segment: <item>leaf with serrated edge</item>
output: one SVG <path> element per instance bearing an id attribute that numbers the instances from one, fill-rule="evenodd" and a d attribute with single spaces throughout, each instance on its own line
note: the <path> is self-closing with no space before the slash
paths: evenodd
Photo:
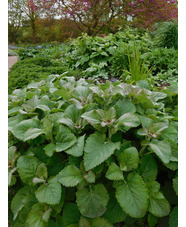
<path id="1" fill-rule="evenodd" d="M 137 149 L 135 147 L 131 147 L 126 149 L 119 155 L 118 159 L 120 164 L 120 169 L 123 171 L 131 171 L 132 169 L 136 169 L 138 166 L 139 161 L 139 157 Z"/>
<path id="2" fill-rule="evenodd" d="M 36 176 L 36 172 L 38 165 L 39 167 L 40 162 L 37 158 L 30 156 L 25 156 L 27 155 L 23 156 L 22 156 L 18 159 L 17 164 L 18 172 L 21 179 L 24 183 L 30 184 L 32 183 L 32 179 Z"/>
<path id="3" fill-rule="evenodd" d="M 52 210 L 52 209 L 47 206 L 48 205 L 38 203 L 36 204 L 32 207 L 32 209 L 28 215 L 26 222 L 26 226 L 29 227 L 46 227 L 46 225 L 49 220 Z"/>
<path id="4" fill-rule="evenodd" d="M 150 150 L 154 152 L 162 161 L 163 162 L 166 164 L 168 164 L 170 160 L 171 154 L 171 148 L 169 144 L 163 141 L 154 140 L 153 139 L 149 145 L 150 146 Z"/>
<path id="5" fill-rule="evenodd" d="M 117 120 L 117 124 L 120 125 L 124 125 L 130 127 L 135 127 L 139 126 L 140 122 L 138 117 L 135 115 L 131 113 L 126 113 L 124 114 Z"/>
<path id="6" fill-rule="evenodd" d="M 81 190 L 77 191 L 76 195 L 76 199 L 77 205 L 80 211 L 83 216 L 93 218 L 102 216 L 106 210 L 106 207 L 108 203 L 109 197 L 109 196 L 106 189 L 105 188 L 102 184 L 98 184 L 91 188 L 90 191 L 88 189 L 84 188 Z"/>
<path id="7" fill-rule="evenodd" d="M 59 204 L 61 197 L 61 185 L 58 183 L 49 183 L 47 184 L 41 185 L 37 190 L 35 193 L 37 200 L 41 203 L 46 203 L 50 205 L 52 205 Z"/>
<path id="8" fill-rule="evenodd" d="M 79 157 L 82 156 L 84 147 L 84 143 L 85 135 L 84 135 L 80 137 L 79 137 L 76 144 L 75 144 L 70 148 L 64 151 L 66 152 L 66 153 L 75 157 Z"/>
<path id="9" fill-rule="evenodd" d="M 79 169 L 76 167 L 72 165 L 69 165 L 59 172 L 58 177 L 58 182 L 59 182 L 65 186 L 68 187 L 73 187 L 79 184 L 79 183 L 83 178 L 82 174 L 81 173 L 80 169 Z"/>
<path id="10" fill-rule="evenodd" d="M 21 188 L 16 194 L 13 198 L 11 204 L 11 209 L 14 215 L 14 220 L 15 220 L 21 210 L 26 206 L 31 203 L 34 203 L 35 201 L 34 197 L 33 199 L 34 193 L 32 196 L 29 186 L 24 186 L 26 187 Z"/>
<path id="11" fill-rule="evenodd" d="M 143 217 L 145 214 L 147 210 L 148 202 L 148 195 L 146 186 L 142 178 L 142 177 L 137 174 L 130 173 L 127 178 L 127 180 L 119 185 L 116 186 L 116 197 L 118 202 L 124 211 L 132 217 L 137 218 Z"/>
<path id="12" fill-rule="evenodd" d="M 163 217 L 168 215 L 170 211 L 170 206 L 168 202 L 165 198 L 161 192 L 159 192 L 157 193 L 151 197 L 150 196 L 149 203 L 149 207 L 148 209 L 154 216 L 159 217 Z"/>
<path id="13" fill-rule="evenodd" d="M 113 154 L 115 150 L 120 148 L 120 142 L 114 143 L 110 141 L 105 142 L 105 135 L 97 132 L 89 136 L 89 137 L 86 142 L 85 148 L 84 163 L 86 172 L 87 171 L 97 166 L 103 162 Z"/>
<path id="14" fill-rule="evenodd" d="M 106 174 L 106 178 L 108 178 L 110 180 L 123 180 L 124 178 L 123 179 L 123 174 L 119 167 L 113 162 L 112 162 L 108 169 L 107 173 Z"/>
<path id="15" fill-rule="evenodd" d="M 74 145 L 77 141 L 76 137 L 74 135 L 69 129 L 64 126 L 60 125 L 59 128 L 58 132 L 56 136 L 57 143 L 56 144 L 56 151 L 59 152 L 63 151 L 69 148 Z"/>

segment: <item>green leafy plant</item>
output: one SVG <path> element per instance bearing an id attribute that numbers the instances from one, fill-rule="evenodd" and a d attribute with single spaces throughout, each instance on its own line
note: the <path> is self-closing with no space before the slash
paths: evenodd
<path id="1" fill-rule="evenodd" d="M 152 31 L 152 34 L 154 37 L 156 47 L 158 45 L 160 47 L 164 47 L 178 49 L 178 21 L 176 20 L 172 20 L 174 21 L 166 21 L 157 25 L 157 27 L 153 33 Z"/>
<path id="2" fill-rule="evenodd" d="M 127 225 L 142 226 L 142 223 L 147 223 L 151 226 L 164 220 L 167 227 L 169 222 L 173 224 L 177 214 L 176 210 L 177 202 L 177 123 L 175 118 L 166 111 L 168 98 L 172 97 L 171 91 L 162 92 L 158 91 L 154 92 L 144 88 L 119 82 L 113 84 L 108 81 L 104 84 L 96 85 L 82 79 L 76 81 L 74 77 L 65 77 L 65 75 L 49 75 L 47 79 L 36 83 L 29 84 L 26 88 L 14 90 L 9 97 L 9 200 L 11 204 L 9 208 L 9 218 L 12 226 L 62 226 L 66 227 L 75 226 L 110 226 Z"/>
<path id="3" fill-rule="evenodd" d="M 11 67 L 8 77 L 8 90 L 10 94 L 14 89 L 22 88 L 32 82 L 37 82 L 41 80 L 46 78 L 51 74 L 61 74 L 65 72 L 66 72 L 67 75 L 78 76 L 80 72 L 69 69 L 58 62 L 57 61 L 53 61 L 47 57 L 42 57 L 36 56 L 35 58 L 31 58 L 22 60 L 20 60 L 15 64 Z"/>
<path id="4" fill-rule="evenodd" d="M 17 56 L 17 55 L 13 50 L 9 49 L 8 50 L 8 56 Z"/>
<path id="5" fill-rule="evenodd" d="M 146 61 L 146 59 L 141 59 L 141 54 L 137 47 L 135 46 L 133 46 L 132 50 L 132 54 L 130 54 L 128 49 L 127 48 L 128 58 L 128 65 L 129 71 L 125 70 L 122 71 L 124 71 L 124 75 L 126 75 L 126 72 L 129 76 L 128 75 L 126 79 L 131 81 L 133 83 L 141 80 L 145 80 L 150 77 L 152 69 L 149 69 L 149 63 L 147 66 Z M 126 76 L 121 76 L 124 77 Z"/>

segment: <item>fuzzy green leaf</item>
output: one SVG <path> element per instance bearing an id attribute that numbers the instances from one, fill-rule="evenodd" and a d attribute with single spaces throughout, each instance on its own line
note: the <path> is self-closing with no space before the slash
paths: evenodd
<path id="1" fill-rule="evenodd" d="M 73 133 L 67 128 L 66 127 L 61 125 L 60 127 L 59 125 L 59 129 L 57 134 L 55 138 L 56 138 L 57 143 L 56 144 L 56 151 L 59 152 L 63 151 L 69 148 L 77 142 L 77 140 Z"/>
<path id="2" fill-rule="evenodd" d="M 31 227 L 46 227 L 46 225 L 49 220 L 52 210 L 52 209 L 47 206 L 48 205 L 38 203 L 36 204 L 32 207 L 32 209 L 28 215 L 26 222 L 26 226 Z"/>
<path id="3" fill-rule="evenodd" d="M 116 197 L 118 202 L 124 211 L 132 217 L 137 218 L 143 217 L 145 214 L 147 210 L 148 200 L 148 195 L 146 186 L 142 178 L 142 177 L 137 174 L 130 173 L 127 178 L 127 180 L 119 185 L 116 185 Z"/>
<path id="4" fill-rule="evenodd" d="M 154 181 L 155 182 L 149 182 L 147 185 L 149 193 L 149 205 L 148 209 L 154 216 L 159 217 L 163 217 L 168 215 L 170 211 L 170 206 L 168 202 L 165 198 L 161 192 L 159 192 L 160 188 L 160 184 L 158 182 Z"/>
<path id="5" fill-rule="evenodd" d="M 12 132 L 15 137 L 23 141 L 26 141 L 30 139 L 33 139 L 44 133 L 44 130 L 39 128 L 38 129 L 40 121 L 37 119 L 27 119 L 29 120 L 24 120 L 19 123 L 12 128 Z"/>
<path id="6" fill-rule="evenodd" d="M 130 101 L 128 100 L 120 100 L 116 103 L 115 107 L 117 114 L 117 118 L 121 117 L 123 114 L 128 113 L 135 113 L 136 111 L 135 105 Z"/>
<path id="7" fill-rule="evenodd" d="M 93 187 L 89 192 L 89 190 L 85 188 L 84 188 L 81 190 L 77 191 L 76 196 L 77 200 L 76 198 L 77 205 L 80 211 L 83 216 L 93 218 L 102 216 L 106 210 L 106 207 L 108 203 L 109 197 L 107 191 L 103 185 L 102 184 L 98 184 L 94 186 Z"/>
<path id="8" fill-rule="evenodd" d="M 171 148 L 169 144 L 165 142 L 164 141 L 152 140 L 150 144 L 149 143 L 150 149 L 150 150 L 154 152 L 162 161 L 163 162 L 166 164 L 169 163 L 171 155 Z"/>
<path id="9" fill-rule="evenodd" d="M 170 206 L 168 202 L 165 198 L 161 192 L 158 192 L 158 193 L 154 195 L 151 198 L 150 196 L 149 203 L 149 207 L 148 209 L 154 216 L 159 217 L 163 217 L 168 215 L 170 211 Z"/>
<path id="10" fill-rule="evenodd" d="M 75 157 L 79 157 L 82 156 L 83 152 L 84 146 L 85 135 L 84 135 L 80 137 L 79 137 L 76 144 L 75 144 L 70 148 L 64 151 L 66 152 L 66 153 Z"/>
<path id="11" fill-rule="evenodd" d="M 89 136 L 89 137 L 86 142 L 85 148 L 84 163 L 86 172 L 87 171 L 94 168 L 95 167 L 103 162 L 113 154 L 116 149 L 119 149 L 120 145 L 120 142 L 114 143 L 110 141 L 105 141 L 105 135 L 97 132 Z"/>
<path id="12" fill-rule="evenodd" d="M 37 190 L 35 193 L 36 197 L 40 203 L 46 203 L 50 205 L 52 205 L 59 204 L 61 197 L 61 185 L 58 183 L 49 183 L 47 184 L 41 185 Z"/>
<path id="13" fill-rule="evenodd" d="M 79 184 L 79 183 L 83 178 L 82 174 L 81 173 L 80 169 L 79 169 L 76 167 L 72 165 L 69 165 L 59 172 L 58 177 L 58 181 L 62 184 L 67 187 L 73 187 Z"/>
<path id="14" fill-rule="evenodd" d="M 38 159 L 34 157 L 30 156 L 25 156 L 27 155 L 23 156 L 22 156 L 18 159 L 17 164 L 18 172 L 21 179 L 24 183 L 31 184 L 33 179 L 36 175 L 36 171 L 38 166 L 39 166 L 40 163 Z"/>
<path id="15" fill-rule="evenodd" d="M 130 127 L 135 127 L 139 126 L 140 122 L 138 117 L 135 115 L 131 113 L 126 113 L 122 115 L 117 121 L 118 125 L 122 125 Z"/>
<path id="16" fill-rule="evenodd" d="M 123 174 L 119 167 L 113 162 L 112 162 L 108 169 L 107 174 L 106 172 L 106 177 L 110 180 L 123 180 L 124 178 L 123 179 Z"/>
<path id="17" fill-rule="evenodd" d="M 13 198 L 11 204 L 11 209 L 13 213 L 14 217 L 14 221 L 16 219 L 20 211 L 26 206 L 31 205 L 35 202 L 34 195 L 34 193 L 33 195 L 29 186 L 24 186 L 26 187 L 22 187 L 16 194 Z"/>
<path id="18" fill-rule="evenodd" d="M 126 149 L 119 155 L 118 159 L 120 164 L 120 169 L 123 171 L 131 171 L 132 169 L 136 169 L 138 166 L 139 161 L 139 157 L 137 149 L 135 147 L 131 147 Z"/>

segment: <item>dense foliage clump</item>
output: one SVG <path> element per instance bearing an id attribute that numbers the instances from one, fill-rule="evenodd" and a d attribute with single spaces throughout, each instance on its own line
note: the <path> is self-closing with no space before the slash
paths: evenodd
<path id="1" fill-rule="evenodd" d="M 169 104 L 176 106 L 177 91 L 173 87 L 158 91 L 151 91 L 145 81 L 139 81 L 137 86 L 117 82 L 112 84 L 109 80 L 104 84 L 94 84 L 89 80 L 80 79 L 76 82 L 75 78 L 56 75 L 49 75 L 46 80 L 30 84 L 25 88 L 15 90 L 9 97 L 9 187 L 10 205 L 9 218 L 12 226 L 16 227 L 25 226 L 29 227 L 38 226 L 46 227 L 57 226 L 67 227 L 86 226 L 142 226 L 146 224 L 151 227 L 158 225 L 174 227 L 177 219 L 177 202 L 178 186 L 177 163 L 178 159 L 177 144 L 177 116 L 169 109 Z"/>

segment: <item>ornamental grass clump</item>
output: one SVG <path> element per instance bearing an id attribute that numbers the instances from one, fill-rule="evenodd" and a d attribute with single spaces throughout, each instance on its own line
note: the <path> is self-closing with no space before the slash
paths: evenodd
<path id="1" fill-rule="evenodd" d="M 44 81 L 30 84 L 25 88 L 15 90 L 9 97 L 9 203 L 9 219 L 12 226 L 42 227 L 61 226 L 67 227 L 78 226 L 116 226 L 120 225 L 141 226 L 145 223 L 150 226 L 154 226 L 163 220 L 166 224 L 172 226 L 177 216 L 177 167 L 178 156 L 177 149 L 177 123 L 174 117 L 169 115 L 165 110 L 164 100 L 167 96 L 166 92 L 155 92 L 135 86 L 118 82 L 112 84 L 109 80 L 104 84 L 94 85 L 82 79 L 76 82 L 74 77 L 67 77 L 55 75 L 51 75 Z"/>

